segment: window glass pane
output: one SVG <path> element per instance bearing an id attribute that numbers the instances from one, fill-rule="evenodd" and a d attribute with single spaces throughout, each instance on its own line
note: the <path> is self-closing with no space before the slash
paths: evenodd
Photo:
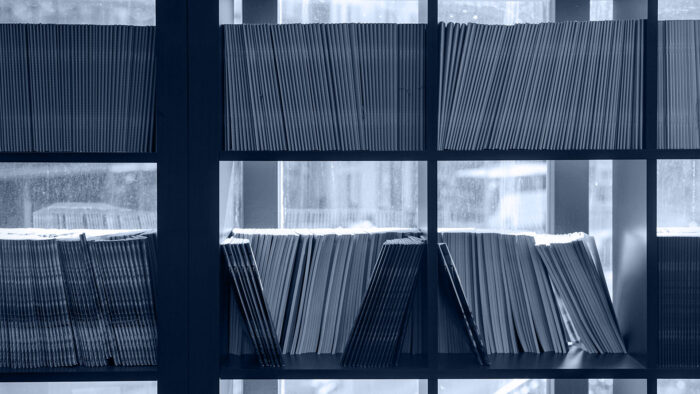
<path id="1" fill-rule="evenodd" d="M 8 0 L 0 0 L 0 23 L 20 23 L 73 24 L 122 25 L 155 25 L 155 0 Z"/>
<path id="2" fill-rule="evenodd" d="M 391 393 L 402 394 L 418 394 L 419 390 L 419 384 L 418 380 L 282 380 L 280 383 L 280 393 L 319 394 L 329 393 L 348 394 L 357 394 L 368 393 L 387 394 Z"/>
<path id="3" fill-rule="evenodd" d="M 477 380 L 473 379 L 467 380 L 462 380 L 442 379 L 438 381 L 438 391 L 442 394 L 458 394 L 465 393 L 465 387 L 469 388 L 468 392 L 472 393 L 489 394 L 514 393 L 523 394 L 547 394 L 547 380 L 543 379 L 481 379 Z"/>
<path id="4" fill-rule="evenodd" d="M 589 162 L 589 234 L 595 238 L 596 244 L 603 268 L 608 286 L 609 293 L 613 296 L 612 265 L 612 260 L 613 256 L 612 251 L 613 246 L 612 237 L 612 195 L 613 191 L 612 160 L 594 160 Z"/>
<path id="5" fill-rule="evenodd" d="M 419 166 L 424 164 L 416 162 L 385 161 L 387 162 L 282 162 L 279 167 L 282 180 L 282 219 L 281 227 L 292 228 L 355 227 L 416 227 L 418 223 L 418 174 Z"/>
<path id="6" fill-rule="evenodd" d="M 696 0 L 658 0 L 658 16 L 659 20 L 696 20 L 700 19 L 700 3 Z"/>
<path id="7" fill-rule="evenodd" d="M 657 394 L 700 394 L 700 380 L 694 379 L 658 379 L 657 382 Z"/>
<path id="8" fill-rule="evenodd" d="M 438 166 L 438 226 L 445 228 L 454 228 L 467 227 L 494 230 L 512 230 L 546 232 L 547 195 L 546 191 L 547 161 L 455 161 L 453 162 L 440 162 Z"/>
<path id="9" fill-rule="evenodd" d="M 657 227 L 698 227 L 700 220 L 700 208 L 698 204 L 698 198 L 700 194 L 700 160 L 659 160 L 657 166 Z"/>
<path id="10" fill-rule="evenodd" d="M 145 382 L 56 382 L 34 383 L 0 383 L 0 394 L 95 394 L 157 394 L 157 384 L 155 381 Z"/>
<path id="11" fill-rule="evenodd" d="M 590 5 L 590 20 L 594 21 L 613 20 L 613 0 L 591 0 Z"/>
<path id="12" fill-rule="evenodd" d="M 251 394 L 264 393 L 295 394 L 363 394 L 367 393 L 378 394 L 418 394 L 420 384 L 426 385 L 427 381 L 411 380 L 321 380 L 316 379 L 310 380 L 224 380 L 220 381 L 220 394 Z"/>
<path id="13" fill-rule="evenodd" d="M 242 0 L 219 0 L 219 24 L 242 24 Z"/>
<path id="14" fill-rule="evenodd" d="M 419 13 L 420 3 L 427 0 L 279 0 L 279 23 L 420 23 Z"/>
<path id="15" fill-rule="evenodd" d="M 439 21 L 450 22 L 492 24 L 503 24 L 507 25 L 521 23 L 540 23 L 553 21 L 553 9 L 551 9 L 552 0 L 438 0 L 438 15 Z"/>
<path id="16" fill-rule="evenodd" d="M 588 384 L 588 394 L 613 394 L 613 379 L 589 379 Z"/>
<path id="17" fill-rule="evenodd" d="M 110 164 L 90 163 L 0 163 L 0 213 L 0 228 L 22 228 L 27 227 L 73 229 L 156 229 L 156 165 L 149 163 L 114 163 Z"/>

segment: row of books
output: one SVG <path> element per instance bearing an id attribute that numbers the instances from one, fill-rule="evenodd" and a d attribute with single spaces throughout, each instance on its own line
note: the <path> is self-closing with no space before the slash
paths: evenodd
<path id="1" fill-rule="evenodd" d="M 662 149 L 700 149 L 700 21 L 694 20 L 683 20 L 681 21 L 660 21 L 658 32 L 659 55 L 658 70 L 658 147 Z"/>
<path id="2" fill-rule="evenodd" d="M 155 233 L 136 231 L 86 231 L 19 229 L 3 229 L 0 235 L 0 367 L 15 368 L 63 367 L 79 365 L 92 367 L 111 365 L 124 366 L 155 365 L 157 344 L 153 281 L 156 257 Z"/>
<path id="3" fill-rule="evenodd" d="M 582 233 L 559 235 L 508 234 L 480 232 L 469 229 L 455 229 L 441 232 L 439 264 L 441 269 L 438 320 L 440 353 L 478 352 L 481 363 L 488 363 L 488 354 L 498 353 L 543 352 L 567 353 L 570 343 L 576 343 L 585 351 L 591 353 L 626 353 L 593 238 Z M 370 295 L 372 281 L 389 279 L 370 276 L 379 274 L 371 260 L 388 258 L 378 253 L 381 245 L 398 238 L 397 244 L 410 243 L 414 230 L 360 232 L 356 230 L 234 230 L 233 237 L 249 240 L 260 271 L 261 290 L 275 328 L 274 338 L 279 338 L 283 354 L 336 354 L 350 349 L 355 353 L 343 357 L 347 366 L 375 366 L 392 364 L 395 360 L 388 349 L 384 356 L 370 359 L 363 357 L 367 343 L 350 344 L 352 322 L 366 330 L 383 330 L 379 337 L 393 340 L 382 344 L 391 347 L 401 326 L 379 326 L 397 322 L 381 321 L 376 316 L 383 315 L 387 321 L 402 315 L 398 309 L 387 310 L 379 294 Z M 230 350 L 234 354 L 251 353 L 254 349 L 238 304 L 232 301 Z M 399 338 L 420 343 L 420 308 L 425 289 L 419 275 L 407 319 L 406 333 Z M 375 302 L 373 322 L 358 323 L 363 301 Z M 420 346 L 407 348 L 404 340 L 401 351 L 420 354 Z M 401 284 L 388 282 L 386 288 Z"/>
<path id="4" fill-rule="evenodd" d="M 581 233 L 561 235 L 540 235 L 493 233 L 462 229 L 441 232 L 441 237 L 451 250 L 459 277 L 463 280 L 467 303 L 472 306 L 477 326 L 482 330 L 487 353 L 553 352 L 566 353 L 570 342 L 578 343 L 584 351 L 591 353 L 626 353 L 593 238 Z M 465 352 L 468 348 L 461 322 L 450 317 L 451 307 L 442 288 L 439 300 L 439 352 Z"/>
<path id="5" fill-rule="evenodd" d="M 638 149 L 642 147 L 644 21 L 604 21 L 600 22 L 573 22 L 513 25 L 441 24 L 441 56 L 438 131 L 438 148 L 445 150 L 523 149 L 540 150 L 569 149 Z"/>
<path id="6" fill-rule="evenodd" d="M 0 151 L 32 152 L 151 152 L 154 147 L 155 93 L 155 27 L 75 25 L 17 24 L 0 24 L 0 131 Z"/>
<path id="7" fill-rule="evenodd" d="M 371 276 L 385 241 L 419 234 L 418 230 L 404 229 L 350 230 L 329 230 L 237 229 L 230 235 L 234 238 L 248 239 L 259 270 L 262 289 L 274 328 L 283 354 L 338 354 L 343 352 L 349 337 L 364 296 L 370 286 Z M 255 350 L 235 295 L 231 288 L 229 352 L 233 354 L 251 354 Z M 402 351 L 406 353 L 418 354 L 422 352 L 420 302 L 411 302 L 412 313 L 408 321 Z M 423 285 L 416 298 L 422 300 Z"/>
<path id="8" fill-rule="evenodd" d="M 683 233 L 675 231 L 665 231 L 658 236 L 659 273 L 658 277 L 659 291 L 659 328 L 658 339 L 659 365 L 665 367 L 690 368 L 700 367 L 700 233 Z"/>
<path id="9" fill-rule="evenodd" d="M 157 229 L 157 213 L 152 211 L 142 211 L 119 207 L 103 203 L 56 203 L 37 210 L 32 213 L 32 223 L 34 228 L 70 229 Z"/>
<path id="10" fill-rule="evenodd" d="M 230 150 L 270 151 L 275 150 L 367 150 L 378 151 L 423 149 L 424 123 L 424 25 L 408 24 L 287 24 L 283 25 L 224 25 L 225 57 L 225 149 Z"/>
<path id="11" fill-rule="evenodd" d="M 424 238 L 408 237 L 385 241 L 382 246 L 367 289 L 342 353 L 342 365 L 356 367 L 376 367 L 396 365 L 400 354 L 408 325 L 409 317 L 413 311 L 411 307 L 418 281 L 419 272 L 425 261 L 426 244 Z M 271 319 L 258 268 L 249 239 L 229 238 L 222 244 L 225 260 L 233 281 L 233 289 L 237 303 L 261 365 L 266 366 L 279 366 L 283 364 L 280 343 Z M 337 323 L 338 305 L 343 306 L 344 292 L 336 292 L 340 298 L 332 297 L 313 300 L 326 307 L 323 316 L 311 314 L 307 319 L 320 319 L 327 324 Z"/>

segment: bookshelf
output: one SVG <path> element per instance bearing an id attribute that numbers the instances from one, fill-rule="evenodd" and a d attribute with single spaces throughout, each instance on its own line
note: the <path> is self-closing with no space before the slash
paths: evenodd
<path id="1" fill-rule="evenodd" d="M 428 394 L 437 394 L 437 379 L 540 378 L 565 379 L 610 378 L 646 379 L 648 393 L 656 393 L 656 378 L 700 378 L 699 369 L 660 368 L 656 366 L 658 299 L 656 240 L 656 161 L 666 159 L 700 159 L 700 150 L 656 150 L 656 44 L 657 0 L 619 1 L 615 18 L 638 18 L 639 4 L 645 2 L 649 10 L 645 54 L 645 150 L 588 151 L 437 151 L 438 26 L 437 0 L 427 0 L 426 73 L 426 145 L 422 152 L 223 152 L 223 65 L 218 1 L 159 0 L 156 7 L 157 21 L 157 153 L 1 153 L 0 162 L 152 162 L 158 164 L 158 271 L 156 300 L 159 332 L 159 367 L 137 368 L 68 368 L 25 370 L 0 370 L 0 382 L 98 381 L 157 380 L 159 393 L 219 393 L 219 379 L 289 379 L 314 378 L 337 379 L 383 378 L 428 379 Z M 643 178 L 629 187 L 627 201 L 643 207 L 646 235 L 645 245 L 631 245 L 646 256 L 645 264 L 616 272 L 616 281 L 632 283 L 640 274 L 646 279 L 643 287 L 646 304 L 641 311 L 638 298 L 626 297 L 615 307 L 630 313 L 622 313 L 621 326 L 639 330 L 631 354 L 595 356 L 578 353 L 575 349 L 565 355 L 496 355 L 492 367 L 479 367 L 470 355 L 441 355 L 437 353 L 436 308 L 425 308 L 425 355 L 404 357 L 396 368 L 370 370 L 341 367 L 337 356 L 292 356 L 283 368 L 260 368 L 254 358 L 226 354 L 228 283 L 219 259 L 219 161 L 270 161 L 293 160 L 378 161 L 397 160 L 426 162 L 425 191 L 426 222 L 422 226 L 428 237 L 427 305 L 437 305 L 436 243 L 438 223 L 437 162 L 448 160 L 636 160 L 645 169 Z M 244 22 L 275 22 L 276 1 L 243 0 Z M 555 0 L 558 17 L 576 19 L 576 0 Z M 640 225 L 631 221 L 616 221 L 619 230 Z M 628 172 L 640 174 L 632 168 L 620 168 L 621 180 Z"/>
<path id="2" fill-rule="evenodd" d="M 219 161 L 391 161 L 425 161 L 427 170 L 423 192 L 427 219 L 421 228 L 428 237 L 428 267 L 436 267 L 435 255 L 438 224 L 437 168 L 440 161 L 457 160 L 615 160 L 616 179 L 629 181 L 619 186 L 617 205 L 623 207 L 623 197 L 629 202 L 627 212 L 620 212 L 614 225 L 618 232 L 633 231 L 643 221 L 646 238 L 628 248 L 641 248 L 646 259 L 641 265 L 631 258 L 617 263 L 615 282 L 620 284 L 643 277 L 644 284 L 635 288 L 622 289 L 615 308 L 622 310 L 621 325 L 631 353 L 626 355 L 591 355 L 574 348 L 566 355 L 537 355 L 527 354 L 494 356 L 491 367 L 480 367 L 472 355 L 437 354 L 436 324 L 425 324 L 424 346 L 427 350 L 423 356 L 404 356 L 397 367 L 375 370 L 342 368 L 337 357 L 312 355 L 288 356 L 286 365 L 280 368 L 260 368 L 254 357 L 227 355 L 228 322 L 226 317 L 221 319 L 221 358 L 220 379 L 322 379 L 399 378 L 428 379 L 427 393 L 438 393 L 438 379 L 550 378 L 555 379 L 575 379 L 604 378 L 646 380 L 648 393 L 656 393 L 656 377 L 692 378 L 699 375 L 689 371 L 657 369 L 655 359 L 656 328 L 652 321 L 656 313 L 656 235 L 656 160 L 700 158 L 700 150 L 659 150 L 655 149 L 656 127 L 649 127 L 656 124 L 655 78 L 656 28 L 649 29 L 646 41 L 647 91 L 654 94 L 646 96 L 645 109 L 645 149 L 636 150 L 466 151 L 441 151 L 437 149 L 437 90 L 439 34 L 437 27 L 437 0 L 427 0 L 426 65 L 426 127 L 425 150 L 416 152 L 311 152 L 271 151 L 251 152 L 219 151 Z M 556 20 L 588 20 L 588 7 L 581 8 L 582 2 L 560 0 L 556 2 Z M 247 1 L 243 1 L 243 23 L 261 23 L 275 21 L 275 10 L 265 10 L 262 4 L 250 7 L 255 9 L 253 16 L 245 14 Z M 427 305 L 437 305 L 437 271 L 427 268 Z M 228 317 L 228 293 L 221 290 L 220 310 Z M 424 311 L 425 322 L 436 321 L 435 309 L 428 306 Z M 640 15 L 624 14 L 624 7 L 618 7 L 618 18 L 638 18 Z M 226 278 L 219 276 L 220 289 L 229 286 Z M 649 14 L 649 27 L 656 23 L 656 12 Z M 649 9 L 657 9 L 657 0 L 647 1 Z M 638 300 L 642 295 L 647 303 L 635 304 L 630 300 Z M 627 12 L 640 12 L 633 7 Z M 274 7 L 274 1 L 265 5 Z"/>

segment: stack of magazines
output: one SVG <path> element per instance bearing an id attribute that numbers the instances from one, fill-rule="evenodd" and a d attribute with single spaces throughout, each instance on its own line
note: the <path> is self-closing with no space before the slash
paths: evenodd
<path id="1" fill-rule="evenodd" d="M 487 353 L 549 352 L 567 353 L 569 341 L 576 342 L 586 351 L 592 353 L 625 353 L 625 349 L 606 284 L 593 238 L 581 233 L 554 236 L 479 232 L 472 230 L 456 229 L 442 232 L 441 237 L 451 250 L 459 277 L 463 279 L 467 305 L 472 306 L 477 326 L 482 330 Z M 444 295 L 439 298 L 440 316 L 439 352 L 465 352 L 467 336 L 456 334 L 464 331 L 460 321 L 449 317 L 450 305 Z"/>
<path id="2" fill-rule="evenodd" d="M 285 230 L 235 229 L 232 234 L 233 238 L 248 239 L 259 271 L 263 295 L 283 354 L 338 354 L 343 352 L 365 294 L 368 289 L 382 245 L 386 241 L 420 234 L 418 230 L 404 229 L 353 230 Z M 232 293 L 229 349 L 232 354 L 249 354 L 255 351 L 236 297 Z M 402 352 L 417 354 L 421 352 L 421 339 L 420 302 L 411 302 L 412 313 L 408 323 Z"/>
<path id="3" fill-rule="evenodd" d="M 361 150 L 382 151 L 423 149 L 424 111 L 424 25 L 398 24 L 287 24 L 283 25 L 224 25 L 225 57 L 225 149 L 238 151 L 317 150 Z"/>
<path id="4" fill-rule="evenodd" d="M 157 337 L 153 288 L 155 260 L 155 233 L 145 232 L 90 231 L 85 233 L 56 230 L 16 229 L 3 229 L 0 239 L 0 308 L 0 367 L 21 368 L 118 365 L 123 366 L 156 365 Z"/>
<path id="5" fill-rule="evenodd" d="M 700 311 L 700 232 L 696 229 L 659 229 L 658 245 L 659 265 L 659 365 L 666 367 L 691 368 L 696 368 L 700 366 Z"/>
<path id="6" fill-rule="evenodd" d="M 419 271 L 425 262 L 426 248 L 425 240 L 413 237 L 386 241 L 383 245 L 377 264 L 372 275 L 371 280 L 344 351 L 342 359 L 343 365 L 353 367 L 383 367 L 397 364 L 406 327 L 407 318 L 411 311 L 410 302 L 413 297 Z"/>
<path id="7" fill-rule="evenodd" d="M 0 151 L 32 152 L 151 152 L 154 146 L 155 92 L 155 27 L 78 25 L 18 24 L 0 24 L 0 131 Z"/>
<path id="8" fill-rule="evenodd" d="M 439 274 L 439 286 L 440 292 L 439 299 L 443 306 L 439 309 L 439 321 L 452 320 L 452 324 L 446 324 L 446 326 L 455 329 L 448 333 L 453 335 L 452 341 L 445 342 L 459 345 L 464 342 L 465 333 L 468 340 L 468 350 L 474 353 L 480 365 L 489 365 L 489 360 L 483 337 L 472 312 L 472 308 L 466 298 L 460 278 L 448 247 L 444 242 L 438 245 L 439 250 L 438 254 Z M 462 353 L 467 349 L 456 348 L 450 350 Z M 452 303 L 457 307 L 451 309 L 443 307 Z"/>
<path id="9" fill-rule="evenodd" d="M 658 32 L 659 53 L 658 74 L 659 78 L 658 95 L 658 147 L 662 149 L 700 149 L 700 20 L 678 20 L 676 21 L 660 21 Z"/>
<path id="10" fill-rule="evenodd" d="M 512 26 L 450 23 L 441 25 L 441 54 L 438 138 L 439 149 L 448 150 L 528 149 L 535 150 L 580 149 L 642 149 L 642 134 L 644 21 L 604 21 L 531 24 L 521 24 Z"/>
<path id="11" fill-rule="evenodd" d="M 536 248 L 547 270 L 554 289 L 570 318 L 576 336 L 575 340 L 586 351 L 590 353 L 625 353 L 626 349 L 621 335 L 594 238 L 582 233 L 558 235 L 540 235 L 536 237 L 537 244 Z"/>
<path id="12" fill-rule="evenodd" d="M 229 238 L 223 245 L 224 254 L 233 282 L 237 301 L 247 326 L 249 334 L 254 344 L 261 366 L 282 366 L 280 344 L 273 325 L 265 299 L 256 262 L 248 240 Z"/>

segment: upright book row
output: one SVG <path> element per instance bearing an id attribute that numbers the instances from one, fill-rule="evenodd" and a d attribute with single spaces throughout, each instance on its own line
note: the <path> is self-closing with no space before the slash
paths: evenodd
<path id="1" fill-rule="evenodd" d="M 309 354 L 338 354 L 343 352 L 364 296 L 370 286 L 371 278 L 384 241 L 420 234 L 415 230 L 385 229 L 376 231 L 324 230 L 237 230 L 233 230 L 232 237 L 248 239 L 259 270 L 262 290 L 274 329 L 275 338 L 279 338 L 282 353 L 286 355 Z M 250 354 L 254 352 L 244 319 L 232 293 L 229 350 L 233 354 Z M 421 354 L 421 318 L 411 318 L 408 323 L 406 337 L 403 343 L 403 352 Z M 414 314 L 420 317 L 420 303 L 411 303 Z"/>
<path id="2" fill-rule="evenodd" d="M 590 353 L 626 353 L 593 239 L 585 234 L 543 235 L 484 233 L 471 230 L 454 230 L 440 233 L 446 244 L 440 244 L 440 287 L 438 315 L 439 351 L 460 353 L 477 352 L 482 363 L 487 363 L 489 354 L 499 353 L 544 352 L 566 353 L 572 343 Z M 397 342 L 405 352 L 412 335 L 421 333 L 420 324 L 400 325 L 399 321 L 420 322 L 419 301 L 423 295 L 423 283 L 413 281 L 411 245 L 424 243 L 407 232 L 383 231 L 370 234 L 355 231 L 317 230 L 304 235 L 292 230 L 238 230 L 233 232 L 236 239 L 225 242 L 224 251 L 231 271 L 231 245 L 250 242 L 251 252 L 239 260 L 250 266 L 260 267 L 260 297 L 256 300 L 269 310 L 273 324 L 272 340 L 278 339 L 283 354 L 342 354 L 345 365 L 364 367 L 394 364 L 398 358 Z M 231 329 L 231 353 L 249 353 L 251 341 L 245 328 L 248 314 L 239 292 L 239 304 L 232 302 Z M 409 312 L 402 310 L 403 296 L 411 300 Z M 369 356 L 368 348 L 379 349 L 386 346 L 380 353 Z M 237 305 L 243 308 L 244 320 L 236 309 Z M 397 302 L 393 308 L 383 302 Z M 420 353 L 420 347 L 415 347 L 413 353 Z"/>
<path id="3" fill-rule="evenodd" d="M 696 234 L 680 234 L 671 232 L 662 234 L 658 237 L 659 273 L 658 277 L 659 285 L 659 331 L 658 335 L 659 365 L 664 367 L 695 368 L 700 367 L 700 236 Z"/>
<path id="4" fill-rule="evenodd" d="M 277 151 L 352 150 L 386 151 L 423 149 L 424 123 L 424 25 L 394 24 L 362 24 L 296 25 L 224 25 L 225 59 L 225 146 L 227 150 Z"/>
<path id="5" fill-rule="evenodd" d="M 537 353 L 544 352 L 567 353 L 570 342 L 590 353 L 622 353 L 626 352 L 593 238 L 584 234 L 551 235 L 506 234 L 457 230 L 450 230 L 439 234 L 452 252 L 458 274 L 465 284 L 466 300 L 473 310 L 476 322 L 483 334 L 488 353 Z M 463 352 L 466 348 L 463 331 L 449 316 L 448 302 L 441 297 L 440 302 L 439 351 L 444 353 Z"/>
<path id="6" fill-rule="evenodd" d="M 0 24 L 0 132 L 0 152 L 151 152 L 154 146 L 155 100 L 155 27 L 78 25 Z"/>
<path id="7" fill-rule="evenodd" d="M 441 24 L 440 101 L 438 127 L 438 147 L 445 150 L 524 149 L 536 150 L 571 149 L 640 149 L 642 145 L 644 21 L 603 21 L 511 25 Z"/>
<path id="8" fill-rule="evenodd" d="M 92 367 L 110 365 L 125 366 L 156 365 L 157 333 L 156 327 L 153 284 L 155 261 L 155 233 L 139 233 L 97 232 L 86 235 L 64 231 L 39 233 L 20 229 L 2 232 L 0 241 L 0 367 L 15 368 L 64 367 L 79 365 Z"/>
<path id="9" fill-rule="evenodd" d="M 700 148 L 700 21 L 694 20 L 684 20 L 682 21 L 660 21 L 658 33 L 659 56 L 658 81 L 658 131 L 657 144 L 660 149 L 679 149 Z"/>
<path id="10" fill-rule="evenodd" d="M 376 265 L 372 273 L 369 286 L 342 352 L 342 365 L 356 367 L 379 367 L 396 365 L 401 351 L 407 328 L 419 272 L 425 261 L 426 244 L 424 240 L 414 237 L 409 237 L 385 241 L 381 248 Z M 283 362 L 279 339 L 276 334 L 271 320 L 256 261 L 248 239 L 230 238 L 224 242 L 222 250 L 233 282 L 233 289 L 246 326 L 261 365 L 266 366 L 282 366 Z M 329 305 L 327 297 L 322 304 Z M 328 323 L 329 319 L 322 319 Z"/>

